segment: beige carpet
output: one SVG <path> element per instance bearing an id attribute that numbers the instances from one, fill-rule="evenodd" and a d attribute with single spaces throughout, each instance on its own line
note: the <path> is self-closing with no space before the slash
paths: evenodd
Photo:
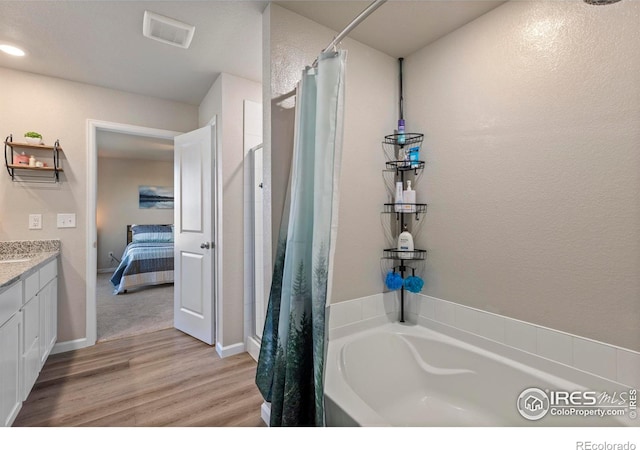
<path id="1" fill-rule="evenodd" d="M 172 284 L 147 287 L 119 295 L 113 295 L 113 287 L 109 280 L 112 274 L 98 274 L 97 279 L 97 335 L 98 341 L 104 341 L 141 334 L 173 327 L 173 295 L 174 289 Z"/>

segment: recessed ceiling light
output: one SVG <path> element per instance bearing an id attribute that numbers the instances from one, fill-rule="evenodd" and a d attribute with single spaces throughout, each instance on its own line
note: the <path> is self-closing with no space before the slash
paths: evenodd
<path id="1" fill-rule="evenodd" d="M 17 47 L 11 45 L 5 44 L 1 44 L 0 46 L 0 50 L 10 55 L 15 56 L 25 56 L 25 52 L 21 49 Z"/>

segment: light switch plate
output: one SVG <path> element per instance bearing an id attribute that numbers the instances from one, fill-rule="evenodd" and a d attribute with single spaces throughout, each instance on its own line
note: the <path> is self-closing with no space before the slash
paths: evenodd
<path id="1" fill-rule="evenodd" d="M 57 216 L 57 228 L 76 228 L 76 213 L 58 213 Z"/>
<path id="2" fill-rule="evenodd" d="M 33 230 L 37 230 L 42 229 L 42 215 L 40 214 L 30 214 L 29 217 L 28 228 Z"/>

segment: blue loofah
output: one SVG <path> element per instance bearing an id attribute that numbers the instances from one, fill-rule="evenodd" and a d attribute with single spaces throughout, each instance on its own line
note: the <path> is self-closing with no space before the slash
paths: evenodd
<path id="1" fill-rule="evenodd" d="M 400 289 L 403 285 L 403 280 L 400 274 L 395 272 L 389 272 L 386 277 L 385 282 L 386 286 L 391 290 L 396 290 Z"/>
<path id="2" fill-rule="evenodd" d="M 413 293 L 417 293 L 421 291 L 424 285 L 424 281 L 419 277 L 413 276 L 408 276 L 404 281 L 404 286 L 406 290 Z"/>

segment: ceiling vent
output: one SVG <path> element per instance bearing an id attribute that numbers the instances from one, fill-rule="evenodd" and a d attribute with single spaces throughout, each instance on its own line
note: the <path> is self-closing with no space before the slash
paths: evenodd
<path id="1" fill-rule="evenodd" d="M 149 11 L 145 11 L 143 25 L 143 36 L 168 44 L 179 47 L 186 48 L 190 46 L 196 27 Z"/>

